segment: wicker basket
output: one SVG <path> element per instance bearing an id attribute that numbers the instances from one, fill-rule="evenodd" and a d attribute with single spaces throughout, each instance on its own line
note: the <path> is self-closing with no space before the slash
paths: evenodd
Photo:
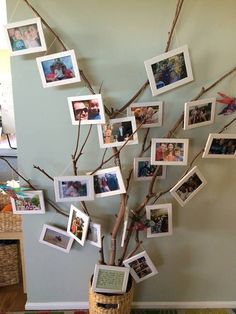
<path id="1" fill-rule="evenodd" d="M 18 245 L 14 242 L 16 241 L 2 241 L 6 243 L 0 243 L 0 287 L 11 285 L 20 283 L 19 282 L 19 268 L 18 249 Z"/>
<path id="2" fill-rule="evenodd" d="M 14 214 L 11 212 L 2 212 L 0 211 L 0 232 L 21 232 L 22 230 L 22 219 L 20 215 Z M 10 197 L 6 194 L 4 194 L 0 193 L 0 210 L 5 206 L 5 205 L 10 203 Z"/>
<path id="3" fill-rule="evenodd" d="M 133 298 L 134 285 L 132 280 L 130 280 L 130 284 L 128 286 L 127 292 L 123 294 L 117 294 L 111 295 L 99 293 L 97 293 L 92 290 L 91 284 L 90 282 L 89 293 L 89 313 L 92 314 L 130 314 L 131 310 L 131 306 Z"/>

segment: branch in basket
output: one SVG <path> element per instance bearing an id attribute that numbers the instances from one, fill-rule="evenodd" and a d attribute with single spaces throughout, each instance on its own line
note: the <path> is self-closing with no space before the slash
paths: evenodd
<path id="1" fill-rule="evenodd" d="M 104 240 L 104 236 L 102 236 L 101 239 L 101 249 L 99 251 L 100 257 L 99 264 L 106 265 L 104 257 L 104 243 L 103 245 Z"/>

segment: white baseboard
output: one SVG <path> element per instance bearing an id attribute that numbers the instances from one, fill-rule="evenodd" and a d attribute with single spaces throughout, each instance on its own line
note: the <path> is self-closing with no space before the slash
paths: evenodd
<path id="1" fill-rule="evenodd" d="M 202 301 L 198 302 L 132 302 L 132 308 L 143 309 L 189 309 L 218 308 L 236 308 L 236 301 L 207 301 L 201 302 Z M 27 302 L 25 306 L 25 310 L 69 310 L 84 309 L 88 309 L 89 305 L 88 302 L 41 302 L 43 303 L 37 302 Z"/>

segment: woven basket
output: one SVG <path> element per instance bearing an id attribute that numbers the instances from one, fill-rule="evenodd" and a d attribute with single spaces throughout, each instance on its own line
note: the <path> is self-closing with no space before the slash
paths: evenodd
<path id="1" fill-rule="evenodd" d="M 19 268 L 18 249 L 18 245 L 14 243 L 10 243 L 12 244 L 0 244 L 0 287 L 6 286 L 9 285 L 18 284 L 19 282 Z"/>
<path id="2" fill-rule="evenodd" d="M 0 212 L 0 232 L 21 232 L 22 230 L 22 219 L 20 215 L 14 214 L 11 212 Z M 6 205 L 10 203 L 10 197 L 6 194 L 4 194 L 0 193 L 0 211 L 5 205 Z"/>
<path id="3" fill-rule="evenodd" d="M 92 314 L 130 314 L 131 310 L 131 306 L 133 298 L 134 285 L 132 279 L 126 293 L 117 295 L 116 294 L 112 295 L 97 293 L 92 290 L 91 284 L 90 282 L 89 293 L 89 313 Z"/>

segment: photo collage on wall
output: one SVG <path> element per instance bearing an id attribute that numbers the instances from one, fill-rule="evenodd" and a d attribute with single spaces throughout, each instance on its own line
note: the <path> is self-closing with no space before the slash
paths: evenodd
<path id="1" fill-rule="evenodd" d="M 68 113 L 72 125 L 79 128 L 96 124 L 96 132 L 98 139 L 98 143 L 101 149 L 121 150 L 125 146 L 140 145 L 139 136 L 146 129 L 160 128 L 165 125 L 164 112 L 164 104 L 163 100 L 132 102 L 127 107 L 126 116 L 119 115 L 119 111 L 109 119 L 107 118 L 102 93 L 67 96 Z M 192 200 L 206 186 L 207 181 L 198 166 L 190 167 L 189 162 L 189 150 L 191 143 L 188 137 L 175 138 L 172 134 L 166 137 L 151 137 L 150 146 L 144 156 L 133 158 L 133 169 L 132 178 L 138 186 L 143 181 L 150 183 L 154 179 L 163 180 L 167 178 L 168 167 L 173 166 L 189 166 L 188 170 L 169 191 L 174 200 L 182 207 Z M 97 199 L 126 193 L 126 187 L 120 164 L 114 167 L 102 168 L 103 164 L 94 171 L 90 170 L 80 175 L 55 176 L 53 179 L 54 185 L 55 201 L 59 203 L 89 202 Z M 185 45 L 144 61 L 144 65 L 151 93 L 153 97 L 157 96 L 194 81 L 188 45 Z M 44 223 L 40 237 L 39 242 L 48 246 L 59 250 L 65 253 L 69 253 L 74 242 L 83 246 L 88 243 L 98 248 L 102 248 L 101 233 L 102 225 L 91 220 L 84 207 L 71 204 L 66 230 Z M 104 265 L 96 265 L 93 282 L 93 288 L 95 292 L 121 293 L 125 292 L 129 273 L 137 283 L 159 273 L 145 250 L 144 251 L 124 260 L 123 267 L 115 267 Z M 46 55 L 36 58 L 36 63 L 43 88 L 56 88 L 63 85 L 80 83 L 82 77 L 74 49 Z M 11 57 L 48 51 L 40 18 L 34 18 L 5 25 L 4 29 Z M 169 203 L 146 205 L 145 225 L 134 223 L 136 230 L 146 230 L 146 238 L 153 238 L 169 236 L 173 235 L 172 211 L 175 205 Z M 183 134 L 187 134 L 188 130 L 203 127 L 209 127 L 215 123 L 216 107 L 217 100 L 215 97 L 190 101 L 183 103 Z M 236 159 L 236 134 L 222 133 L 209 133 L 202 156 L 203 159 Z M 27 190 L 10 199 L 14 214 L 45 214 L 45 204 L 42 190 Z M 126 208 L 121 246 L 123 247 L 128 228 L 129 214 L 130 209 Z M 229 110 L 229 98 L 222 93 L 218 93 L 224 98 L 218 102 L 226 103 Z M 1 106 L 0 108 L 0 132 L 1 130 Z"/>

